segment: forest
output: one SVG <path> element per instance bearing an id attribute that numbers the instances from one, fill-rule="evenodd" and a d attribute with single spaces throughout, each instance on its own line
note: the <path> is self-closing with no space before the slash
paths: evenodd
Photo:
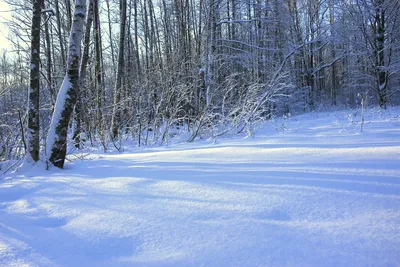
<path id="1" fill-rule="evenodd" d="M 63 169 L 66 154 L 93 146 L 106 152 L 112 150 L 122 151 L 125 146 L 151 146 L 168 144 L 170 138 L 181 136 L 183 141 L 192 142 L 200 138 L 216 138 L 223 135 L 241 133 L 252 136 L 263 123 L 274 118 L 318 110 L 376 106 L 383 109 L 400 103 L 400 1 L 396 0 L 152 0 L 4 0 L 11 8 L 12 19 L 5 22 L 13 48 L 3 53 L 0 60 L 0 161 L 25 159 L 29 164 L 40 161 Z"/>

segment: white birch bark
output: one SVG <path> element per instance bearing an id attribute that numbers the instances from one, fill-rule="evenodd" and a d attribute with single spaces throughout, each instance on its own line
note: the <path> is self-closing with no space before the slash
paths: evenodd
<path id="1" fill-rule="evenodd" d="M 76 100 L 77 89 L 79 86 L 79 70 L 81 54 L 81 43 L 83 35 L 83 28 L 86 12 L 86 0 L 75 0 L 75 10 L 72 23 L 69 41 L 69 48 L 67 64 L 67 72 L 57 97 L 54 111 L 47 137 L 46 144 L 46 156 L 48 165 L 51 164 L 63 169 L 66 155 L 67 143 L 67 134 L 68 126 Z"/>

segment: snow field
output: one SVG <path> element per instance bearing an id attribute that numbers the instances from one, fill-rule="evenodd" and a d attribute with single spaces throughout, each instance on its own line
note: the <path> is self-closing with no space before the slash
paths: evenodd
<path id="1" fill-rule="evenodd" d="M 148 148 L 125 154 L 91 154 L 91 159 L 79 160 L 67 164 L 66 169 L 45 171 L 39 165 L 31 171 L 4 176 L 0 182 L 0 266 L 400 266 L 400 108 L 384 112 L 369 111 L 362 134 L 357 115 L 351 123 L 346 112 L 306 114 L 283 121 L 270 122 L 253 138 L 244 139 L 239 137 L 218 139 L 216 144 L 206 141 L 189 144 L 176 144 L 168 147 Z"/>

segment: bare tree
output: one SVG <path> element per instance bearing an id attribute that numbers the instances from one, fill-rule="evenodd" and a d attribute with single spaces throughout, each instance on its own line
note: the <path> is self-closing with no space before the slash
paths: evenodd
<path id="1" fill-rule="evenodd" d="M 123 84 L 123 79 L 125 64 L 124 57 L 126 25 L 127 15 L 127 0 L 120 0 L 120 14 L 121 18 L 120 27 L 120 37 L 119 41 L 118 62 L 117 74 L 114 93 L 114 105 L 112 119 L 112 137 L 114 141 L 118 138 L 121 122 L 121 108 L 120 106 L 122 86 Z"/>
<path id="2" fill-rule="evenodd" d="M 65 160 L 67 148 L 67 138 L 68 126 L 70 119 L 76 100 L 76 96 L 79 85 L 79 66 L 81 55 L 81 43 L 83 35 L 83 28 L 86 11 L 86 0 L 75 0 L 75 8 L 73 20 L 70 33 L 67 72 L 57 97 L 55 108 L 46 140 L 46 155 L 48 163 L 60 168 L 63 168 Z"/>
<path id="3" fill-rule="evenodd" d="M 31 51 L 30 74 L 30 79 L 28 117 L 27 142 L 27 151 L 26 158 L 27 162 L 35 161 L 35 162 L 39 160 L 40 146 L 39 142 L 40 140 L 39 110 L 40 98 L 39 99 L 40 89 L 40 35 L 42 7 L 45 0 L 32 0 L 33 12 L 31 32 Z"/>

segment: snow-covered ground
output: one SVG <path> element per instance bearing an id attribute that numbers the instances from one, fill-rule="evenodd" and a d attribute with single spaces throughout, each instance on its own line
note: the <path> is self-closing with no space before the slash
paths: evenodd
<path id="1" fill-rule="evenodd" d="M 254 138 L 220 138 L 216 143 L 205 141 L 172 145 L 165 147 L 143 149 L 123 154 L 94 154 L 67 164 L 64 170 L 53 169 L 47 172 L 37 168 L 25 173 L 18 173 L 0 177 L 0 266 L 400 266 L 400 108 L 382 112 L 368 110 L 363 130 L 360 134 L 360 114 L 351 112 L 314 113 L 268 123 Z"/>

